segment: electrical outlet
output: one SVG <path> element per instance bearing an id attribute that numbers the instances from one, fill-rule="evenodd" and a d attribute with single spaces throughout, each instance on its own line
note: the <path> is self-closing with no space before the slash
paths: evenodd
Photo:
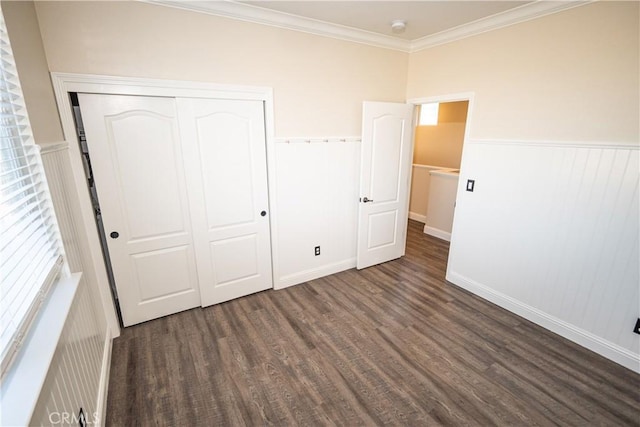
<path id="1" fill-rule="evenodd" d="M 320 246 L 315 246 L 314 250 L 315 254 L 315 256 L 319 256 L 321 252 L 320 251 Z"/>
<path id="2" fill-rule="evenodd" d="M 634 328 L 633 332 L 637 334 L 640 334 L 640 318 L 638 318 Z"/>

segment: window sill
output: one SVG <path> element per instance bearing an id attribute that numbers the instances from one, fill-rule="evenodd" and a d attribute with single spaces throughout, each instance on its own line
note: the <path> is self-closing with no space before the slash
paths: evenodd
<path id="1" fill-rule="evenodd" d="M 68 277 L 63 278 L 53 285 L 47 298 L 40 310 L 24 343 L 10 369 L 6 374 L 0 387 L 0 425 L 28 425 L 38 399 L 56 349 L 80 282 L 81 273 L 75 273 Z"/>

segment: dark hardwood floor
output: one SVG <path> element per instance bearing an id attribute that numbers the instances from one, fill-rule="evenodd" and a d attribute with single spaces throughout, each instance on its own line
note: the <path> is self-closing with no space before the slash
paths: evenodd
<path id="1" fill-rule="evenodd" d="M 125 329 L 114 342 L 109 386 L 107 426 L 157 425 L 188 426 L 293 425 L 398 425 L 421 426 L 451 425 L 510 426 L 553 425 L 640 425 L 640 376 L 444 281 L 444 274 L 449 244 L 421 233 L 422 224 L 410 221 L 406 257 L 361 271 L 351 270 L 279 291 L 267 291 L 204 309 L 195 309 Z"/>

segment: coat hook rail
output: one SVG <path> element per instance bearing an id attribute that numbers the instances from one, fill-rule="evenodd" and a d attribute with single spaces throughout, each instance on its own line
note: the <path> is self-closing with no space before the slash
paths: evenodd
<path id="1" fill-rule="evenodd" d="M 283 137 L 285 138 L 280 137 L 274 138 L 276 143 L 285 143 L 289 144 L 296 143 L 304 143 L 308 144 L 317 143 L 338 143 L 357 142 L 361 142 L 361 136 L 352 136 L 350 137 Z"/>

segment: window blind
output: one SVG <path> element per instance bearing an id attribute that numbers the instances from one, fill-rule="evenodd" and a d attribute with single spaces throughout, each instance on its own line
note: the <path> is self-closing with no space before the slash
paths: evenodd
<path id="1" fill-rule="evenodd" d="M 39 151 L 33 139 L 14 60 L 2 12 L 0 7 L 0 225 L 0 330 L 1 374 L 5 373 L 16 354 L 51 285 L 57 277 L 62 267 L 62 253 L 57 227 L 50 200 Z"/>

